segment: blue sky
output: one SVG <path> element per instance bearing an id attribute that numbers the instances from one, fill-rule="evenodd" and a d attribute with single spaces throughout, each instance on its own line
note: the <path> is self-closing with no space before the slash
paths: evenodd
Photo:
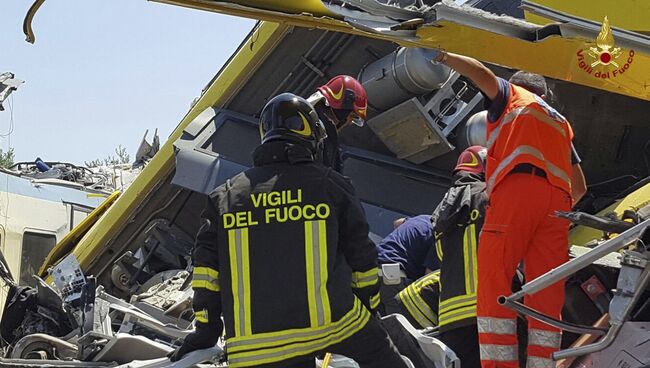
<path id="1" fill-rule="evenodd" d="M 233 52 L 254 25 L 253 20 L 220 15 L 140 0 L 46 1 L 32 22 L 37 42 L 33 45 L 25 42 L 22 27 L 23 18 L 32 0 L 4 0 L 2 7 L 3 20 L 0 24 L 0 72 L 10 71 L 26 83 L 13 93 L 14 129 L 9 139 L 0 137 L 0 148 L 14 147 L 17 160 L 30 161 L 39 156 L 46 160 L 79 163 L 112 155 L 119 144 L 125 146 L 132 157 L 145 131 L 149 128 L 149 140 L 156 127 L 163 142 L 189 109 L 190 104 Z M 9 102 L 5 102 L 6 111 L 0 113 L 0 136 L 9 130 L 10 120 Z"/>

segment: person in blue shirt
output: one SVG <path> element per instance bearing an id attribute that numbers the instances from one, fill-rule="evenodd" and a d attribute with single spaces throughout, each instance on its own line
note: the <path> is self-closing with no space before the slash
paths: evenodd
<path id="1" fill-rule="evenodd" d="M 384 315 L 399 313 L 401 309 L 395 299 L 396 295 L 413 281 L 438 269 L 439 265 L 435 252 L 435 245 L 431 215 L 419 215 L 409 218 L 395 220 L 395 230 L 377 244 L 378 262 L 382 279 L 380 290 L 381 303 L 379 309 L 380 314 Z"/>

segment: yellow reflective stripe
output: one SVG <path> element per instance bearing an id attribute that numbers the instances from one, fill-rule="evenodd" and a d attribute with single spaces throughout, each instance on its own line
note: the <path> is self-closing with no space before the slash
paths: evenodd
<path id="1" fill-rule="evenodd" d="M 328 272 L 328 256 L 327 252 L 328 248 L 327 237 L 327 226 L 325 220 L 319 220 L 318 223 L 319 234 L 320 270 L 320 294 L 323 310 L 324 324 L 330 324 L 332 319 L 329 298 L 327 290 Z"/>
<path id="2" fill-rule="evenodd" d="M 375 309 L 379 306 L 380 302 L 380 294 L 378 293 L 376 294 L 370 298 L 370 305 L 371 309 Z"/>
<path id="3" fill-rule="evenodd" d="M 206 280 L 199 280 L 193 279 L 191 284 L 193 289 L 198 289 L 202 288 L 207 289 L 211 291 L 218 292 L 220 291 L 220 287 L 218 283 L 214 283 Z"/>
<path id="4" fill-rule="evenodd" d="M 410 296 L 407 292 L 408 287 L 401 291 L 398 295 L 403 305 L 411 316 L 420 326 L 424 328 L 433 326 L 432 322 L 427 319 L 418 309 L 412 301 Z"/>
<path id="5" fill-rule="evenodd" d="M 306 221 L 304 225 L 305 235 L 305 248 L 306 254 L 305 261 L 306 261 L 307 293 L 308 302 L 310 321 L 310 326 L 314 327 L 319 325 L 316 310 L 316 297 L 314 267 L 313 235 L 312 225 L 312 221 Z"/>
<path id="6" fill-rule="evenodd" d="M 243 290 L 244 312 L 244 324 L 245 330 L 244 332 L 247 336 L 252 334 L 251 312 L 250 295 L 250 268 L 249 245 L 248 228 L 241 228 L 242 252 L 242 269 L 244 286 Z"/>
<path id="7" fill-rule="evenodd" d="M 201 323 L 208 323 L 209 321 L 208 315 L 208 311 L 204 309 L 205 310 L 196 311 L 194 314 L 196 321 L 197 321 Z"/>
<path id="8" fill-rule="evenodd" d="M 235 336 L 252 335 L 251 318 L 250 295 L 250 280 L 249 259 L 248 228 L 228 230 L 229 248 L 233 297 L 234 323 Z"/>
<path id="9" fill-rule="evenodd" d="M 410 285 L 414 285 L 412 286 L 415 290 L 418 295 L 420 294 L 422 288 L 426 287 L 433 284 L 439 283 L 440 279 L 440 272 L 439 270 L 428 274 L 421 278 L 417 281 Z"/>
<path id="10" fill-rule="evenodd" d="M 473 318 L 476 317 L 476 304 L 465 307 L 457 309 L 449 312 L 444 313 L 440 313 L 439 318 L 439 325 L 442 326 L 455 322 L 469 318 Z"/>
<path id="11" fill-rule="evenodd" d="M 469 305 L 476 304 L 476 294 L 472 295 L 464 295 L 448 299 L 444 301 L 444 305 L 440 302 L 439 310 L 439 314 L 445 313 L 451 311 L 455 309 Z"/>
<path id="12" fill-rule="evenodd" d="M 472 264 L 471 272 L 472 278 L 472 293 L 477 293 L 478 273 L 478 252 L 477 246 L 478 248 L 476 225 L 471 223 L 470 228 L 471 228 L 470 232 L 470 236 L 472 244 L 471 250 L 472 252 L 472 258 L 471 256 Z"/>
<path id="13" fill-rule="evenodd" d="M 356 320 L 370 314 L 358 298 L 355 297 L 353 307 L 342 317 L 337 321 L 325 326 L 320 326 L 316 328 L 301 328 L 261 333 L 257 333 L 251 336 L 242 336 L 229 338 L 227 341 L 228 352 L 246 351 L 261 348 L 268 348 L 308 340 L 319 339 L 325 336 L 338 333 L 350 325 Z"/>
<path id="14" fill-rule="evenodd" d="M 374 268 L 363 272 L 352 272 L 352 288 L 361 288 L 374 285 L 378 282 L 378 268 Z"/>
<path id="15" fill-rule="evenodd" d="M 202 288 L 210 290 L 216 292 L 220 291 L 219 276 L 218 271 L 208 267 L 195 267 L 193 271 L 192 286 L 194 289 L 198 289 Z"/>
<path id="16" fill-rule="evenodd" d="M 324 220 L 317 221 L 305 221 L 305 246 L 307 278 L 307 287 L 310 322 L 311 328 L 331 323 L 331 313 L 326 285 L 327 283 L 327 249 L 326 224 Z"/>
<path id="17" fill-rule="evenodd" d="M 438 319 L 435 313 L 429 305 L 421 298 L 420 293 L 421 288 L 417 289 L 414 287 L 412 288 L 408 286 L 405 290 L 409 296 L 413 304 L 422 316 L 423 316 L 434 325 L 438 323 Z"/>
<path id="18" fill-rule="evenodd" d="M 329 326 L 322 327 L 320 331 L 312 329 L 293 330 L 262 334 L 259 335 L 282 335 L 301 334 L 301 338 L 288 340 L 279 340 L 271 338 L 273 343 L 280 346 L 272 347 L 266 342 L 243 346 L 233 344 L 232 339 L 228 339 L 226 345 L 229 353 L 228 358 L 229 367 L 242 367 L 257 366 L 311 353 L 328 347 L 333 344 L 339 343 L 348 338 L 363 328 L 367 323 L 371 314 L 362 306 L 358 299 L 356 299 L 353 309 L 340 320 Z M 249 341 L 240 341 L 240 344 L 260 340 L 257 336 Z"/>
<path id="19" fill-rule="evenodd" d="M 468 235 L 468 227 L 466 227 L 463 237 L 463 254 L 464 268 L 465 290 L 468 293 L 470 293 L 470 281 L 468 275 L 469 270 L 470 272 L 470 263 L 469 259 L 470 253 L 469 249 L 471 246 Z"/>
<path id="20" fill-rule="evenodd" d="M 463 243 L 464 251 L 463 250 L 465 279 L 465 289 L 467 294 L 475 294 L 476 290 L 477 268 L 476 247 L 475 224 L 471 224 L 465 228 Z"/>
<path id="21" fill-rule="evenodd" d="M 442 244 L 440 239 L 439 238 L 436 242 L 436 251 L 439 261 L 443 262 L 443 253 Z"/>
<path id="22" fill-rule="evenodd" d="M 311 353 L 341 342 L 355 334 L 366 325 L 370 317 L 369 313 L 361 319 L 357 320 L 353 326 L 346 330 L 339 336 L 330 336 L 323 339 L 294 344 L 273 349 L 264 349 L 253 351 L 249 356 L 243 356 L 245 353 L 228 354 L 228 366 L 232 368 L 245 367 L 256 367 L 260 365 L 276 362 Z"/>
<path id="23" fill-rule="evenodd" d="M 205 275 L 210 277 L 210 278 L 218 280 L 219 278 L 219 272 L 216 270 L 212 268 L 208 267 L 195 267 L 193 270 L 193 274 L 194 276 L 199 275 Z"/>

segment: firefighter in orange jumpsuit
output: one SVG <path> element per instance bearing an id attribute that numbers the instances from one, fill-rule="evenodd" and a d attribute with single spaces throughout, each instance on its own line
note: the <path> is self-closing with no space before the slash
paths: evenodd
<path id="1" fill-rule="evenodd" d="M 511 281 L 519 263 L 523 261 L 526 280 L 531 280 L 568 260 L 568 222 L 555 216 L 555 211 L 568 211 L 586 192 L 585 180 L 572 144 L 573 132 L 568 121 L 544 101 L 547 90 L 545 79 L 540 75 L 524 72 L 516 72 L 509 81 L 496 77 L 493 72 L 475 59 L 440 51 L 431 62 L 444 63 L 475 83 L 488 100 L 487 144 L 488 150 L 486 179 L 489 202 L 485 221 L 479 241 L 478 268 L 477 320 L 482 368 L 498 367 L 513 368 L 519 367 L 515 312 L 497 304 L 498 296 L 511 294 Z M 528 351 L 526 367 L 531 368 L 552 368 L 556 366 L 550 355 L 560 347 L 562 331 L 534 319 L 528 319 Z M 534 295 L 525 297 L 524 304 L 560 320 L 564 297 L 564 282 L 559 282 Z"/>

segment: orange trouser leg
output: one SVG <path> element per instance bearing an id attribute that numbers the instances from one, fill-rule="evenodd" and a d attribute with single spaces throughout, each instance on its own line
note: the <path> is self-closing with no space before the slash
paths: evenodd
<path id="1" fill-rule="evenodd" d="M 525 275 L 527 282 L 568 261 L 568 221 L 552 216 L 557 211 L 569 211 L 571 206 L 571 200 L 569 194 L 552 186 L 547 214 L 539 224 L 524 260 Z M 528 318 L 528 368 L 555 368 L 555 362 L 551 360 L 551 354 L 559 349 L 561 340 L 561 330 L 534 319 Z M 526 296 L 524 300 L 526 305 L 556 319 L 561 319 L 561 312 L 564 301 L 564 282 L 562 281 L 550 286 L 531 296 Z"/>
<path id="2" fill-rule="evenodd" d="M 527 255 L 536 238 L 537 231 L 548 217 L 555 187 L 551 186 L 546 179 L 528 174 L 511 174 L 505 178 L 491 194 L 489 207 L 486 214 L 486 220 L 479 240 L 478 263 L 478 274 L 479 282 L 477 300 L 477 311 L 482 368 L 515 368 L 519 366 L 518 362 L 515 313 L 511 310 L 497 304 L 497 298 L 502 295 L 506 296 L 511 294 L 512 280 L 517 266 Z M 540 271 L 548 262 L 541 265 L 535 264 Z M 566 250 L 566 240 L 562 244 Z"/>

